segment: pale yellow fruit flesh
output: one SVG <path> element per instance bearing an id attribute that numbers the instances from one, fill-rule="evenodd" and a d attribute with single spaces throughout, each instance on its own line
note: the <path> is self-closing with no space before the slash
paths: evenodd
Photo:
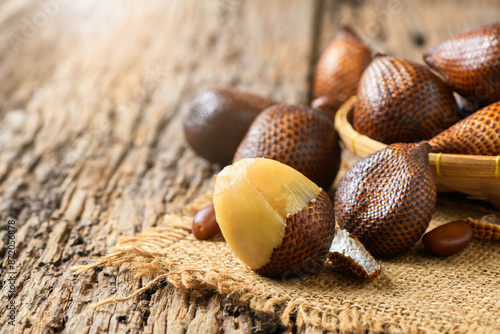
<path id="1" fill-rule="evenodd" d="M 284 235 L 287 215 L 292 214 L 308 206 L 309 202 L 318 197 L 321 191 L 319 187 L 295 169 L 274 160 L 259 158 L 251 159 L 242 159 L 231 165 L 224 168 L 217 176 L 215 181 L 213 201 L 217 220 L 225 239 L 235 254 L 252 269 L 259 269 L 269 262 L 273 250 L 281 245 Z"/>

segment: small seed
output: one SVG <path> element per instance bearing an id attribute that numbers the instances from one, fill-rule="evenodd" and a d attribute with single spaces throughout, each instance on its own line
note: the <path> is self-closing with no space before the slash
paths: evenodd
<path id="1" fill-rule="evenodd" d="M 203 208 L 198 211 L 193 218 L 192 231 L 195 237 L 200 240 L 206 240 L 211 238 L 220 233 L 220 229 L 218 224 L 216 220 L 215 212 L 213 204 L 210 204 Z"/>
<path id="2" fill-rule="evenodd" d="M 425 234 L 422 239 L 425 248 L 432 254 L 440 256 L 449 256 L 457 253 L 464 249 L 468 245 L 471 240 L 473 235 L 471 226 L 466 221 L 458 220 L 440 226 Z"/>

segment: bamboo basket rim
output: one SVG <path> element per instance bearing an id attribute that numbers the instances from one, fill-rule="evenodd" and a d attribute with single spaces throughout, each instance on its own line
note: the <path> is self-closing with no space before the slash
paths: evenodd
<path id="1" fill-rule="evenodd" d="M 468 155 L 460 154 L 429 153 L 429 159 L 431 168 L 435 177 L 442 178 L 480 178 L 494 179 L 500 182 L 500 155 L 496 156 Z M 386 144 L 379 142 L 357 132 L 349 122 L 348 117 L 352 111 L 357 98 L 353 95 L 340 107 L 335 116 L 335 128 L 339 135 L 347 150 L 362 158 L 367 156 L 386 147 Z"/>

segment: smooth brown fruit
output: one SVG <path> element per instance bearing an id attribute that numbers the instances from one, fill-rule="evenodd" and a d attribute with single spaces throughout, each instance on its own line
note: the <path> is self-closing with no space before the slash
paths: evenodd
<path id="1" fill-rule="evenodd" d="M 438 71 L 444 78 L 446 82 L 462 95 L 469 98 L 477 100 L 482 107 L 495 102 L 500 101 L 500 23 L 495 23 L 480 27 L 467 33 L 462 34 L 447 40 L 440 44 L 424 52 L 423 58 L 425 62 Z"/>
<path id="2" fill-rule="evenodd" d="M 428 69 L 415 63 L 396 57 L 377 55 L 363 74 L 357 93 L 357 99 L 353 115 L 353 126 L 358 132 L 378 141 L 388 144 L 399 142 L 415 142 L 428 139 L 459 121 L 458 109 L 452 92 L 449 87 Z"/>
<path id="3" fill-rule="evenodd" d="M 326 192 L 296 170 L 275 160 L 259 158 L 255 159 L 242 159 L 226 167 L 216 176 L 213 199 L 217 219 L 224 237 L 235 254 L 247 265 L 258 273 L 270 277 L 280 277 L 299 276 L 316 271 L 323 266 L 330 245 L 335 233 L 335 224 L 332 204 Z"/>
<path id="4" fill-rule="evenodd" d="M 381 267 L 378 261 L 370 254 L 359 240 L 359 239 L 345 230 L 337 229 L 335 235 L 334 239 L 330 248 L 328 256 L 332 263 L 348 271 L 361 278 L 373 278 L 379 275 L 381 271 Z"/>
<path id="5" fill-rule="evenodd" d="M 333 122 L 336 111 L 339 109 L 333 105 L 328 97 L 324 96 L 320 96 L 320 97 L 314 99 L 311 103 L 311 107 L 319 110 L 329 117 Z"/>
<path id="6" fill-rule="evenodd" d="M 230 162 L 238 146 L 245 135 L 250 125 L 260 112 L 276 102 L 257 95 L 229 88 L 215 88 L 197 94 L 191 101 L 190 110 L 183 122 L 185 136 L 188 143 L 198 155 L 212 162 L 224 164 Z"/>
<path id="7" fill-rule="evenodd" d="M 192 230 L 193 234 L 197 239 L 201 240 L 205 240 L 209 239 L 213 237 L 221 232 L 215 216 L 215 212 L 213 204 L 210 204 L 199 210 L 194 216 L 192 226 Z"/>
<path id="8" fill-rule="evenodd" d="M 457 220 L 440 226 L 425 234 L 422 238 L 423 244 L 427 251 L 435 255 L 442 256 L 448 256 L 453 255 L 465 249 L 472 239 L 473 233 L 471 226 L 466 222 L 462 220 Z"/>
<path id="9" fill-rule="evenodd" d="M 467 219 L 467 223 L 469 223 L 472 228 L 473 232 L 473 238 L 492 240 L 500 240 L 500 217 L 493 214 L 483 216 L 480 220 L 469 218 Z"/>
<path id="10" fill-rule="evenodd" d="M 355 94 L 362 74 L 372 59 L 372 51 L 364 43 L 358 35 L 349 26 L 342 26 L 337 32 L 333 40 L 323 52 L 316 67 L 313 89 L 313 95 L 315 99 L 322 98 L 320 105 L 319 100 L 313 103 L 313 107 L 317 107 L 332 119 L 334 119 L 335 113 L 346 100 Z"/>
<path id="11" fill-rule="evenodd" d="M 265 110 L 255 119 L 236 152 L 233 161 L 245 158 L 263 157 L 279 161 L 296 169 L 324 189 L 329 189 L 338 171 L 340 164 L 340 149 L 336 133 L 331 120 L 319 111 L 310 107 L 294 105 L 275 105 Z"/>
<path id="12" fill-rule="evenodd" d="M 374 256 L 387 256 L 399 253 L 408 249 L 417 242 L 425 231 L 432 217 L 437 197 L 436 186 L 429 163 L 429 155 L 430 147 L 426 142 L 408 144 L 400 143 L 393 144 L 360 160 L 353 164 L 339 182 L 335 198 L 335 213 L 336 221 L 339 227 L 348 231 L 357 237 Z"/>
<path id="13" fill-rule="evenodd" d="M 429 141 L 433 152 L 480 155 L 500 155 L 500 101 L 489 106 L 483 108 L 450 127 L 437 135 Z"/>

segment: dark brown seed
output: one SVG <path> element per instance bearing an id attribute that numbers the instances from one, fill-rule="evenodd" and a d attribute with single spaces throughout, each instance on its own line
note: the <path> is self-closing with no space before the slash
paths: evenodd
<path id="1" fill-rule="evenodd" d="M 415 142 L 428 139 L 459 121 L 458 109 L 453 93 L 448 86 L 428 69 L 415 63 L 400 58 L 378 55 L 369 65 L 363 75 L 357 93 L 357 99 L 353 115 L 353 126 L 358 132 L 378 141 L 388 144 L 399 142 Z"/>
<path id="2" fill-rule="evenodd" d="M 216 220 L 215 212 L 213 204 L 210 204 L 199 210 L 195 215 L 193 219 L 192 228 L 193 235 L 200 240 L 206 240 L 211 238 L 220 233 L 221 231 L 218 224 Z"/>
<path id="3" fill-rule="evenodd" d="M 500 155 L 500 101 L 489 106 L 483 108 L 445 130 L 437 135 L 429 141 L 433 152 L 449 153 L 456 154 L 489 155 L 489 156 Z"/>
<path id="4" fill-rule="evenodd" d="M 433 48 L 426 51 L 423 56 L 425 62 L 438 71 L 444 78 L 446 82 L 462 95 L 468 98 L 473 98 L 477 100 L 482 107 L 500 100 L 500 23 L 486 25 L 466 33 L 462 34 L 447 40 Z"/>
<path id="5" fill-rule="evenodd" d="M 402 252 L 408 249 L 417 242 L 425 231 L 432 217 L 437 197 L 436 186 L 429 163 L 429 155 L 430 147 L 426 142 L 407 144 L 393 144 L 354 163 L 339 182 L 335 197 L 335 218 L 339 227 L 346 230 L 356 236 L 373 256 L 387 256 Z"/>
<path id="6" fill-rule="evenodd" d="M 435 255 L 442 256 L 449 256 L 457 253 L 464 249 L 472 239 L 473 233 L 471 226 L 466 222 L 462 220 L 457 220 L 440 226 L 427 233 L 422 237 L 422 241 L 426 250 Z"/>
<path id="7" fill-rule="evenodd" d="M 275 103 L 269 99 L 253 94 L 229 88 L 215 88 L 197 94 L 190 103 L 190 110 L 183 123 L 185 136 L 188 143 L 198 155 L 212 162 L 224 164 L 230 162 L 238 146 L 245 135 L 251 123 L 261 111 Z"/>
<path id="8" fill-rule="evenodd" d="M 336 133 L 331 120 L 318 110 L 306 106 L 290 105 L 275 105 L 265 110 L 256 118 L 236 152 L 233 161 L 245 158 L 254 158 L 261 157 L 276 160 L 296 169 L 324 189 L 329 189 L 339 169 L 340 163 L 340 149 Z"/>
<path id="9" fill-rule="evenodd" d="M 337 32 L 333 40 L 321 55 L 316 68 L 315 75 L 313 93 L 314 99 L 323 98 L 324 101 L 319 109 L 333 119 L 337 110 L 347 99 L 356 94 L 356 90 L 363 72 L 370 62 L 372 58 L 372 51 L 368 48 L 357 34 L 349 26 L 343 26 Z"/>

